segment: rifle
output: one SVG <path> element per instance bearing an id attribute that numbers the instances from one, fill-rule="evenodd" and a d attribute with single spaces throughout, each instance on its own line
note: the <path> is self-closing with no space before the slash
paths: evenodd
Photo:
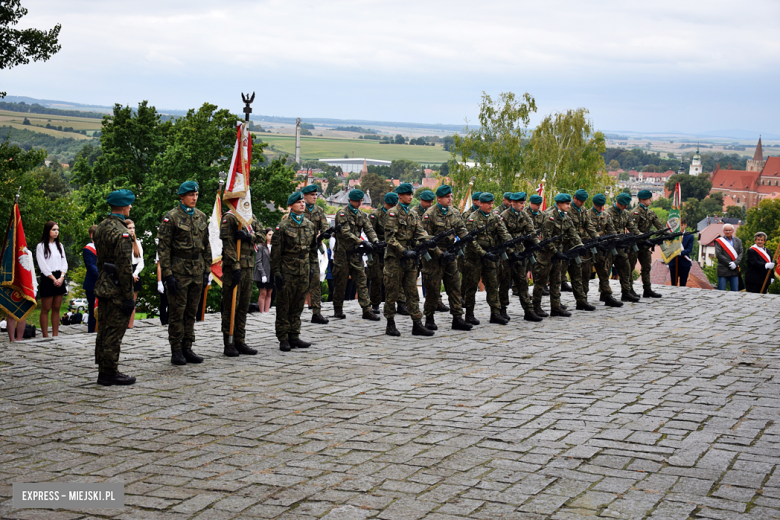
<path id="1" fill-rule="evenodd" d="M 599 250 L 606 251 L 606 245 L 622 235 L 612 234 L 614 235 L 606 235 L 587 240 L 580 245 L 562 253 L 569 260 L 573 259 L 577 265 L 581 264 L 580 257 L 590 252 L 595 256 Z"/>
<path id="2" fill-rule="evenodd" d="M 534 255 L 535 252 L 544 249 L 548 244 L 562 239 L 562 235 L 552 237 L 548 238 L 541 241 L 537 244 L 529 246 L 521 253 L 517 254 L 518 260 L 523 260 L 527 258 L 531 259 L 532 264 L 536 262 Z"/>
<path id="3" fill-rule="evenodd" d="M 646 240 L 649 238 L 659 234 L 664 234 L 668 231 L 665 229 L 658 231 L 651 231 L 643 234 L 635 235 L 628 233 L 620 236 L 622 237 L 613 242 L 613 249 L 626 249 L 631 248 L 635 253 L 639 250 L 635 243 Z"/>
<path id="4" fill-rule="evenodd" d="M 487 224 L 467 233 L 464 237 L 457 241 L 447 248 L 446 252 L 460 256 L 464 255 L 463 249 L 465 245 L 474 241 L 478 235 L 487 230 Z"/>
<path id="5" fill-rule="evenodd" d="M 363 243 L 354 249 L 348 252 L 347 255 L 351 256 L 355 254 L 363 255 L 367 255 L 369 262 L 373 261 L 373 253 L 383 253 L 387 246 L 387 242 L 377 242 L 372 244 L 370 248 Z"/>
<path id="6" fill-rule="evenodd" d="M 671 240 L 675 238 L 693 235 L 694 233 L 685 231 L 687 232 L 679 232 L 675 233 L 665 234 L 659 237 L 648 240 L 655 245 L 659 245 L 665 241 Z"/>
<path id="7" fill-rule="evenodd" d="M 427 261 L 431 260 L 428 250 L 436 247 L 438 242 L 451 235 L 455 234 L 455 229 L 451 228 L 450 230 L 440 232 L 432 238 L 421 243 L 412 250 L 415 254 L 415 265 L 419 266 L 419 260 L 421 255 Z"/>
<path id="8" fill-rule="evenodd" d="M 515 245 L 523 243 L 529 241 L 536 235 L 535 232 L 532 232 L 527 234 L 516 237 L 510 240 L 500 244 L 493 246 L 489 247 L 486 251 L 488 253 L 497 253 L 501 255 L 501 259 L 505 260 L 509 259 L 506 253 L 506 249 Z M 514 261 L 517 261 L 516 256 Z"/>

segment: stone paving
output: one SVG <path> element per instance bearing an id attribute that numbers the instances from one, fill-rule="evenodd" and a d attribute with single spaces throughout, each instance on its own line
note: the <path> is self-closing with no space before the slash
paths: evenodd
<path id="1" fill-rule="evenodd" d="M 430 342 L 412 336 L 409 317 L 398 317 L 402 338 L 383 336 L 384 325 L 361 321 L 355 301 L 346 303 L 347 319 L 320 326 L 304 323 L 303 337 L 316 343 L 309 350 L 280 353 L 273 332 L 273 313 L 249 317 L 250 344 L 262 350 L 256 357 L 224 358 L 217 315 L 198 325 L 196 351 L 207 357 L 204 364 L 172 367 L 163 329 L 154 321 L 141 321 L 125 338 L 121 369 L 139 377 L 134 387 L 97 387 L 92 335 L 80 334 L 0 346 L 0 518 L 168 518 L 401 519 L 509 518 L 574 520 L 594 517 L 626 519 L 780 519 L 780 401 L 778 379 L 779 297 L 658 286 L 664 298 L 591 313 L 575 311 L 573 318 L 549 318 L 536 325 L 523 321 L 518 299 L 512 301 L 510 326 L 487 325 L 487 306 L 481 300 L 476 314 L 485 321 L 469 333 L 451 331 L 445 314 L 437 314 L 440 329 Z M 39 510 L 12 508 L 12 482 L 124 482 L 125 509 Z"/>

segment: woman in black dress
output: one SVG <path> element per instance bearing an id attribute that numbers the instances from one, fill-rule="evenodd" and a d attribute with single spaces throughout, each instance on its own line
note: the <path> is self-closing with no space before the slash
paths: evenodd
<path id="1" fill-rule="evenodd" d="M 745 284 L 747 292 L 760 293 L 766 279 L 766 285 L 763 292 L 766 293 L 770 284 L 774 281 L 774 276 L 773 272 L 775 267 L 771 254 L 764 246 L 768 236 L 762 232 L 757 232 L 754 238 L 754 245 L 749 248 L 747 254 L 747 268 L 745 278 Z M 769 274 L 769 278 L 767 281 L 767 274 Z"/>

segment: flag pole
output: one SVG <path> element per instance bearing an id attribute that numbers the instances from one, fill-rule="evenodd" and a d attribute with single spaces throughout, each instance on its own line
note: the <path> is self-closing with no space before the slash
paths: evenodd
<path id="1" fill-rule="evenodd" d="M 770 274 L 771 274 L 776 271 L 774 267 L 771 271 L 767 272 L 761 290 L 759 294 L 763 294 L 768 282 Z M 773 263 L 777 263 L 778 258 L 780 255 L 780 244 L 778 244 L 778 247 L 773 258 Z"/>
<path id="2" fill-rule="evenodd" d="M 210 286 L 211 285 L 207 283 L 204 288 L 203 303 L 200 321 L 204 321 L 205 317 L 207 302 L 207 296 Z M 219 175 L 220 179 L 217 195 L 218 200 L 221 196 L 221 192 L 223 189 L 225 183 L 226 173 L 221 171 Z M 209 265 L 209 271 L 211 268 Z"/>

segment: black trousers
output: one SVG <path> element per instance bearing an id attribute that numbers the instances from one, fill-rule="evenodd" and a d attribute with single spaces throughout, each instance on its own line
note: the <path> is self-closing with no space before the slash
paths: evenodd
<path id="1" fill-rule="evenodd" d="M 676 268 L 674 261 L 668 265 L 671 277 L 671 285 L 674 286 L 686 287 L 688 278 L 691 267 L 690 265 L 684 266 L 680 261 Z M 679 276 L 679 285 L 677 279 Z"/>
<path id="2" fill-rule="evenodd" d="M 167 326 L 169 322 L 169 308 L 167 294 L 167 290 L 162 294 L 160 296 L 160 304 L 159 311 L 161 324 L 164 326 Z"/>
<path id="3" fill-rule="evenodd" d="M 88 320 L 88 333 L 94 333 L 96 328 L 95 309 L 95 296 L 94 291 L 85 291 L 86 293 L 88 304 L 88 313 L 89 311 Z"/>

